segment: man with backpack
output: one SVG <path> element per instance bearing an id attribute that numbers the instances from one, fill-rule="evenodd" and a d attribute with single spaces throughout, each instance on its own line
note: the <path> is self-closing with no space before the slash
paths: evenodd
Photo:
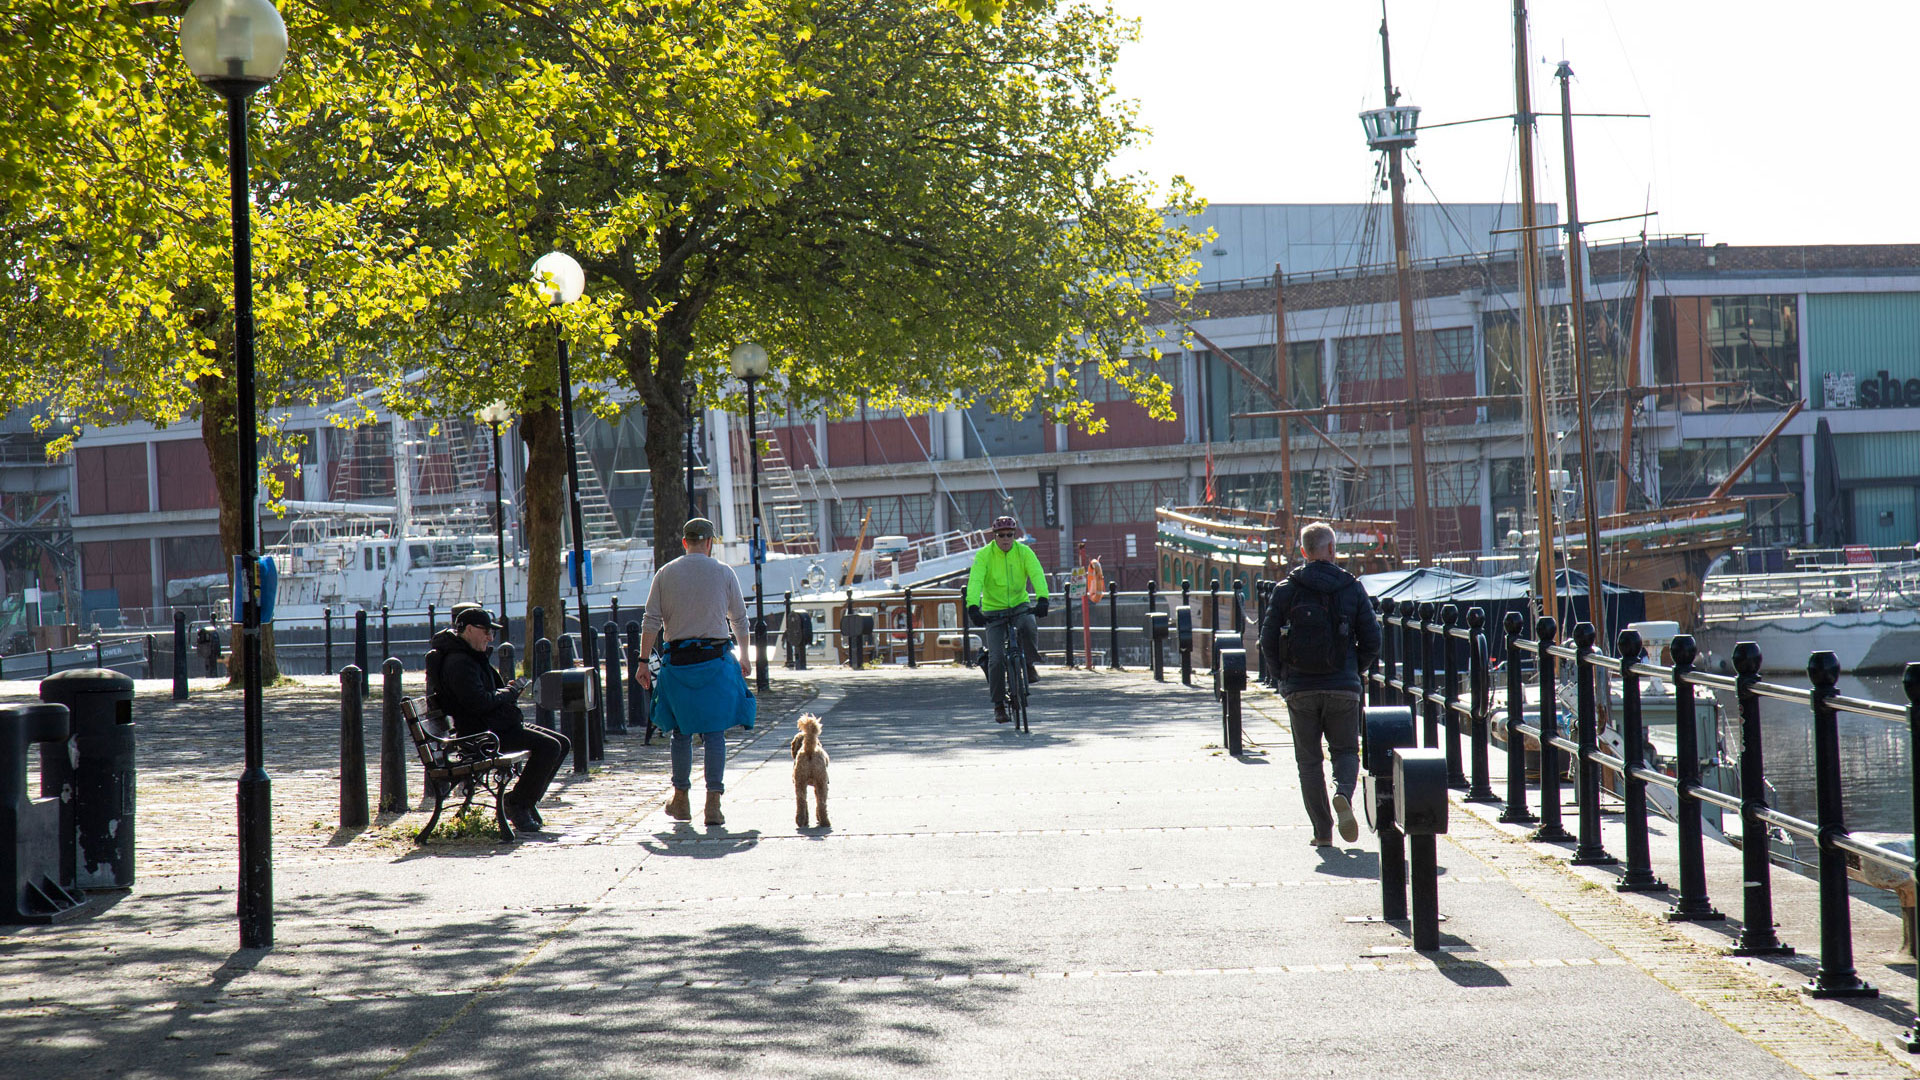
<path id="1" fill-rule="evenodd" d="M 1305 807 L 1313 828 L 1312 844 L 1330 847 L 1336 818 L 1342 840 L 1351 843 L 1359 838 L 1351 803 L 1359 771 L 1359 733 L 1364 687 L 1361 675 L 1377 658 L 1381 643 L 1380 629 L 1365 590 L 1353 575 L 1335 564 L 1336 534 L 1330 525 L 1317 521 L 1304 527 L 1299 538 L 1304 561 L 1272 592 L 1261 629 L 1261 647 L 1270 669 L 1280 671 L 1280 688 L 1287 705 Z M 1323 738 L 1333 763 L 1334 794 L 1329 807 L 1321 746 Z"/>

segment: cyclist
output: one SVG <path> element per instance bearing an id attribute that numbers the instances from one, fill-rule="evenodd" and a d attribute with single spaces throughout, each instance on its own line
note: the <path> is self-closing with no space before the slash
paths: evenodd
<path id="1" fill-rule="evenodd" d="M 1046 616 L 1050 603 L 1045 575 L 1032 548 L 1018 540 L 1019 526 L 1012 516 L 1000 516 L 993 523 L 994 541 L 977 554 L 967 580 L 966 611 L 975 626 L 985 626 L 989 663 L 989 691 L 994 704 L 996 723 L 1007 723 L 1010 718 L 1005 702 L 1006 673 L 1005 663 L 1010 625 L 1019 628 L 1021 648 L 1026 658 L 1029 684 L 1039 678 L 1032 659 L 1037 655 L 1037 618 Z M 1029 588 L 1037 599 L 1029 606 Z"/>

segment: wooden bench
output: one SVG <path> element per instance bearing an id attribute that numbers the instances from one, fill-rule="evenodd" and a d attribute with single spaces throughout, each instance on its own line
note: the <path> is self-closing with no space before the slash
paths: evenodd
<path id="1" fill-rule="evenodd" d="M 456 816 L 464 815 L 478 793 L 484 791 L 490 795 L 501 840 L 514 841 L 516 835 L 504 812 L 505 787 L 519 775 L 530 756 L 528 751 L 502 753 L 497 735 L 489 731 L 463 737 L 454 735 L 451 722 L 442 711 L 432 707 L 432 698 L 402 699 L 400 706 L 424 770 L 427 788 L 434 798 L 434 812 L 419 834 L 418 841 L 423 845 L 440 818 L 445 801 L 456 789 L 464 792 L 464 800 Z"/>

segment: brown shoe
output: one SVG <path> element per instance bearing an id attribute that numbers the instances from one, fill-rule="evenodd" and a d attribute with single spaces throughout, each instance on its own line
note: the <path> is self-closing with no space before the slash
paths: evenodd
<path id="1" fill-rule="evenodd" d="M 672 795 L 664 807 L 665 813 L 674 820 L 687 821 L 691 819 L 691 809 L 688 789 L 674 788 Z"/>
<path id="2" fill-rule="evenodd" d="M 705 814 L 705 824 L 712 826 L 725 824 L 725 819 L 721 809 L 721 793 L 709 791 L 706 795 Z"/>
<path id="3" fill-rule="evenodd" d="M 996 703 L 995 708 L 995 722 L 1003 724 L 1010 722 L 1010 717 L 1005 704 Z"/>

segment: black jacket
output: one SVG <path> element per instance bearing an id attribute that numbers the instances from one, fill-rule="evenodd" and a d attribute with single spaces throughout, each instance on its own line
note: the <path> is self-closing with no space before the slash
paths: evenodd
<path id="1" fill-rule="evenodd" d="M 454 630 L 444 629 L 434 635 L 426 664 L 429 692 L 435 699 L 434 703 L 453 719 L 456 732 L 463 735 L 515 727 L 525 723 L 517 704 L 518 692 L 507 686 L 498 672 L 489 662 L 488 654 L 475 649 Z"/>
<path id="2" fill-rule="evenodd" d="M 1361 673 L 1370 668 L 1379 655 L 1381 640 L 1379 624 L 1363 586 L 1349 572 L 1329 562 L 1310 561 L 1296 567 L 1273 592 L 1268 603 L 1260 635 L 1260 647 L 1270 669 L 1280 666 L 1282 694 L 1311 691 L 1340 691 L 1363 692 Z M 1302 584 L 1332 595 L 1336 612 L 1352 627 L 1353 639 L 1342 671 L 1324 675 L 1296 675 L 1278 664 L 1278 647 L 1295 594 Z"/>

